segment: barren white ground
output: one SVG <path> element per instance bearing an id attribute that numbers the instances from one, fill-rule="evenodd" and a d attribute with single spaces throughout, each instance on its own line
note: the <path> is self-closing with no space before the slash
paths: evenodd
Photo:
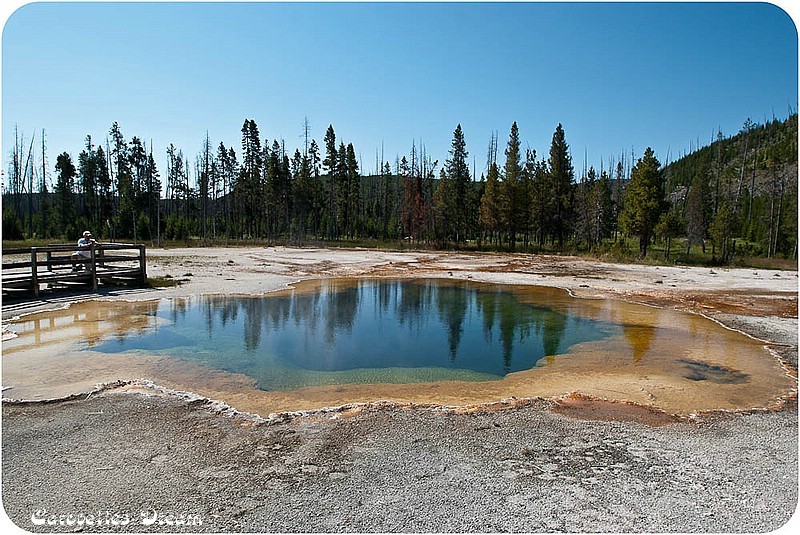
<path id="1" fill-rule="evenodd" d="M 427 408 L 380 407 L 282 420 L 263 425 L 217 412 L 200 400 L 133 392 L 108 392 L 59 403 L 3 404 L 2 495 L 4 510 L 13 526 L 34 532 L 73 532 L 76 525 L 34 525 L 37 510 L 56 515 L 101 512 L 124 515 L 132 521 L 124 526 L 82 526 L 83 531 L 153 532 L 141 523 L 144 514 L 200 519 L 201 525 L 160 524 L 156 532 L 765 532 L 792 527 L 798 493 L 796 404 L 781 411 L 719 416 L 652 427 L 637 421 L 593 421 L 569 417 L 544 400 L 508 410 L 456 413 Z M 154 290 L 111 290 L 99 295 L 49 296 L 45 302 L 11 304 L 3 306 L 3 319 L 86 299 L 138 300 L 219 293 L 265 294 L 304 279 L 335 276 L 454 277 L 487 282 L 557 286 L 583 297 L 608 297 L 705 314 L 727 326 L 782 347 L 780 354 L 797 371 L 797 273 L 792 271 L 623 265 L 565 257 L 276 247 L 148 250 L 148 275 L 182 280 L 179 286 Z"/>

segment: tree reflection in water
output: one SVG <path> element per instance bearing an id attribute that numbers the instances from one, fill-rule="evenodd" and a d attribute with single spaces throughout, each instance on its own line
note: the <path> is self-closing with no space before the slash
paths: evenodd
<path id="1" fill-rule="evenodd" d="M 199 303 L 176 302 L 159 314 L 170 320 L 158 329 L 160 351 L 205 362 L 215 367 L 252 376 L 265 389 L 360 381 L 397 382 L 429 380 L 431 376 L 446 377 L 449 370 L 461 379 L 486 380 L 533 367 L 544 357 L 564 353 L 572 344 L 603 338 L 617 331 L 609 324 L 557 311 L 546 306 L 520 302 L 515 295 L 499 286 L 440 280 L 368 280 L 320 281 L 316 291 L 299 291 L 264 297 L 210 296 L 201 298 Z M 152 333 L 127 337 L 123 342 L 105 344 L 103 351 L 120 351 L 156 347 L 146 340 Z M 176 339 L 174 351 L 164 345 Z M 194 347 L 186 347 L 186 339 L 193 339 Z M 429 371 L 410 374 L 409 369 Z"/>

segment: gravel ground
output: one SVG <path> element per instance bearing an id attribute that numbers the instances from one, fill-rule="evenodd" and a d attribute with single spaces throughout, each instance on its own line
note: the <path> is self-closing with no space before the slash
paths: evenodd
<path id="1" fill-rule="evenodd" d="M 2 501 L 10 527 L 32 532 L 707 532 L 763 533 L 787 527 L 798 503 L 798 419 L 796 402 L 778 412 L 708 415 L 686 421 L 645 425 L 622 412 L 606 411 L 604 420 L 578 419 L 560 413 L 554 400 L 531 400 L 505 410 L 460 411 L 378 404 L 265 421 L 223 410 L 207 400 L 161 392 L 156 389 L 109 390 L 51 403 L 2 403 Z M 150 273 L 185 278 L 183 285 L 161 292 L 110 292 L 102 298 L 140 299 L 186 295 L 256 288 L 267 291 L 307 277 L 373 274 L 462 277 L 497 282 L 556 285 L 588 297 L 608 296 L 701 312 L 729 326 L 778 345 L 776 352 L 797 371 L 797 273 L 626 266 L 539 257 L 278 249 L 274 251 L 213 250 L 156 252 Z M 4 318 L 70 302 L 73 297 L 54 297 L 47 303 L 3 309 Z M 221 277 L 234 257 L 237 272 Z"/>
<path id="2" fill-rule="evenodd" d="M 58 515 L 94 513 L 98 519 L 130 520 L 125 526 L 83 526 L 82 531 L 304 532 L 769 532 L 785 525 L 797 504 L 797 418 L 792 411 L 716 417 L 653 427 L 631 422 L 577 420 L 548 411 L 548 401 L 537 400 L 522 408 L 461 414 L 432 409 L 382 408 L 256 424 L 243 417 L 221 416 L 202 404 L 173 397 L 108 393 L 68 402 L 3 406 L 3 494 L 6 513 L 20 527 L 31 532 L 72 532 L 76 525 L 35 525 L 33 520 L 58 520 Z M 194 525 L 142 524 L 143 519 L 186 521 Z"/>

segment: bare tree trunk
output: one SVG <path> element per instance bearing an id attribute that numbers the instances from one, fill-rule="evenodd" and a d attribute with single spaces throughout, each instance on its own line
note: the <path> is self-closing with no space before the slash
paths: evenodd
<path id="1" fill-rule="evenodd" d="M 747 161 L 748 145 L 748 137 L 745 133 L 745 139 L 743 161 L 742 166 L 737 186 L 736 199 L 736 205 L 738 206 L 739 201 L 741 193 L 743 181 L 744 180 Z"/>
<path id="2" fill-rule="evenodd" d="M 717 156 L 716 167 L 715 188 L 714 215 L 716 215 L 718 211 L 719 205 L 719 190 L 720 184 L 721 162 L 721 152 L 722 136 L 721 132 L 718 132 L 717 139 Z"/>
<path id="3" fill-rule="evenodd" d="M 44 192 L 47 188 L 46 179 L 46 152 L 45 131 L 46 130 L 42 129 L 42 174 L 40 192 Z"/>
<path id="4" fill-rule="evenodd" d="M 773 252 L 772 247 L 773 240 L 774 222 L 775 189 L 775 172 L 773 168 L 773 175 L 771 196 L 770 211 L 770 215 L 768 229 L 768 243 L 767 258 L 771 258 Z"/>
<path id="5" fill-rule="evenodd" d="M 757 159 L 758 147 L 756 147 L 755 152 L 753 159 L 753 167 L 751 177 L 750 196 L 749 200 L 748 215 L 748 226 L 750 226 L 752 219 L 753 204 L 753 200 L 755 196 L 755 177 L 756 173 Z"/>
<path id="6" fill-rule="evenodd" d="M 29 149 L 23 174 L 23 183 L 25 176 L 28 176 L 28 201 L 27 206 L 28 224 L 29 236 L 32 236 L 33 232 L 33 166 L 31 159 L 35 134 L 31 140 L 30 148 Z M 28 169 L 30 163 L 30 174 L 28 174 Z"/>
<path id="7" fill-rule="evenodd" d="M 778 209 L 775 226 L 773 253 L 777 252 L 778 243 L 778 239 L 780 231 L 781 220 L 782 216 L 783 199 L 785 188 L 785 183 L 781 178 L 780 185 L 781 186 L 778 207 Z"/>

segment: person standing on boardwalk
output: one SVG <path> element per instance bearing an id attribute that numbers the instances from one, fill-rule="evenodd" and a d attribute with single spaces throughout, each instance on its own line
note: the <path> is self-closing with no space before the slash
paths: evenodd
<path id="1" fill-rule="evenodd" d="M 99 244 L 92 236 L 91 232 L 87 230 L 83 232 L 82 236 L 77 243 L 79 250 L 73 253 L 71 256 L 73 263 L 72 271 L 78 271 L 84 267 L 75 263 L 85 259 L 91 259 L 91 248 Z"/>

